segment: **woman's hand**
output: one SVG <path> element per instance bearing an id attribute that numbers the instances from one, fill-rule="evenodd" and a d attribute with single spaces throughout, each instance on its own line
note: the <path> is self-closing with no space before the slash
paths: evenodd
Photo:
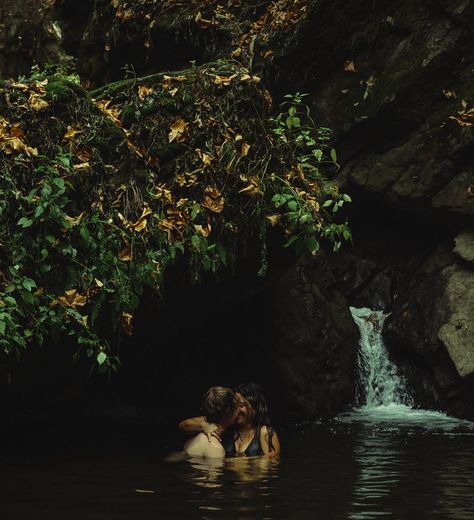
<path id="1" fill-rule="evenodd" d="M 221 440 L 221 436 L 223 432 L 223 428 L 219 425 L 214 423 L 209 423 L 205 420 L 202 424 L 202 430 L 201 430 L 207 437 L 210 443 L 213 437 L 220 441 Z"/>

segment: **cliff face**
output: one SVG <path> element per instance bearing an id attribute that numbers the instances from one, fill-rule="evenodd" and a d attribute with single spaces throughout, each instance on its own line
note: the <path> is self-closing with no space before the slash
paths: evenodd
<path id="1" fill-rule="evenodd" d="M 136 76 L 187 67 L 190 61 L 200 64 L 220 58 L 234 59 L 262 78 L 275 101 L 288 92 L 306 92 L 319 124 L 333 128 L 340 169 L 338 180 L 354 201 L 348 215 L 353 227 L 354 247 L 275 275 L 271 299 L 274 318 L 268 318 L 269 355 L 275 358 L 274 370 L 296 418 L 306 418 L 322 413 L 335 413 L 353 400 L 353 373 L 357 343 L 355 329 L 347 309 L 348 305 L 382 307 L 391 314 L 386 323 L 386 340 L 391 351 L 405 369 L 421 403 L 464 416 L 473 416 L 474 350 L 472 233 L 474 206 L 474 94 L 472 73 L 474 65 L 474 2 L 470 0 L 377 1 L 369 2 L 322 0 L 262 2 L 173 2 L 102 0 L 94 3 L 65 0 L 42 3 L 48 22 L 34 29 L 37 43 L 26 55 L 16 39 L 26 25 L 17 21 L 8 38 L 19 45 L 4 46 L 0 66 L 3 77 L 25 72 L 30 63 L 50 60 L 50 41 L 57 52 L 57 37 L 50 31 L 56 21 L 66 52 L 74 56 L 85 87 L 98 87 L 123 76 L 123 67 Z M 2 15 L 18 21 L 18 11 L 11 8 Z M 25 12 L 34 4 L 25 2 Z"/>

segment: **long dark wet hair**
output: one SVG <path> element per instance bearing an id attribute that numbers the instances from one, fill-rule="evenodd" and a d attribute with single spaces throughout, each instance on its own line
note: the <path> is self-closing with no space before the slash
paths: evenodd
<path id="1" fill-rule="evenodd" d="M 240 393 L 250 404 L 254 412 L 253 420 L 258 431 L 263 426 L 267 426 L 268 429 L 272 428 L 271 423 L 267 400 L 266 399 L 260 386 L 254 383 L 245 383 L 237 386 L 233 391 Z"/>

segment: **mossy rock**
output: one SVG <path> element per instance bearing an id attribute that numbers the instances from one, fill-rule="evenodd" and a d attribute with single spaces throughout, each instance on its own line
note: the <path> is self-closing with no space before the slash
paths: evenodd
<path id="1" fill-rule="evenodd" d="M 70 81 L 62 79 L 56 79 L 56 78 L 49 81 L 45 86 L 46 92 L 46 99 L 49 101 L 53 101 L 65 103 L 74 100 L 76 96 L 82 97 L 86 97 L 86 91 L 79 85 Z"/>
<path id="2" fill-rule="evenodd" d="M 114 149 L 121 144 L 124 140 L 124 133 L 117 127 L 111 123 L 104 125 L 99 135 L 96 135 L 90 143 L 93 146 L 106 153 L 109 150 Z"/>
<path id="3" fill-rule="evenodd" d="M 124 127 L 130 127 L 136 120 L 136 111 L 135 107 L 132 106 L 134 105 L 125 105 L 123 109 L 122 110 L 121 117 L 121 121 Z"/>

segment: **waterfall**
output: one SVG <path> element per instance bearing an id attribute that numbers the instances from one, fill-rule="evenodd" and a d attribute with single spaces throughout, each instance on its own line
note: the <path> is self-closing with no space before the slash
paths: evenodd
<path id="1" fill-rule="evenodd" d="M 397 368 L 389 358 L 387 350 L 383 342 L 382 333 L 383 324 L 387 315 L 380 311 L 374 311 L 368 308 L 358 308 L 350 307 L 351 314 L 360 331 L 360 335 L 358 359 L 358 379 L 359 389 L 358 393 L 359 403 L 368 408 L 374 408 L 379 406 L 398 405 L 413 405 L 412 399 L 407 390 L 404 379 L 398 373 Z"/>

